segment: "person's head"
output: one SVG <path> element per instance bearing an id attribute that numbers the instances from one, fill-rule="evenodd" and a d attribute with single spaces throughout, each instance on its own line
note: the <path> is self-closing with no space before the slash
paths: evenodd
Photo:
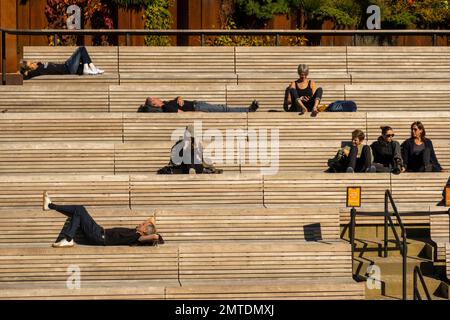
<path id="1" fill-rule="evenodd" d="M 298 71 L 299 79 L 300 81 L 304 81 L 308 76 L 309 72 L 309 68 L 308 65 L 304 64 L 300 64 L 298 67 Z"/>
<path id="2" fill-rule="evenodd" d="M 142 235 L 149 235 L 156 234 L 156 229 L 155 222 L 154 218 L 150 218 L 152 219 L 147 220 L 136 226 L 136 231 Z"/>
<path id="3" fill-rule="evenodd" d="M 356 146 L 360 145 L 364 141 L 365 137 L 364 131 L 357 129 L 352 132 L 352 145 Z"/>
<path id="4" fill-rule="evenodd" d="M 146 100 L 145 104 L 154 107 L 162 107 L 164 103 L 163 100 L 160 99 L 155 97 L 148 97 Z"/>
<path id="5" fill-rule="evenodd" d="M 21 60 L 20 63 L 19 72 L 23 75 L 27 75 L 29 71 L 32 71 L 38 68 L 38 63 L 36 62 L 24 60 Z"/>
<path id="6" fill-rule="evenodd" d="M 420 138 L 422 141 L 425 137 L 426 133 L 425 129 L 423 125 L 420 121 L 416 121 L 411 124 L 411 138 Z"/>
<path id="7" fill-rule="evenodd" d="M 383 126 L 379 128 L 381 128 L 381 132 L 383 140 L 388 143 L 392 142 L 395 135 L 393 131 L 392 127 L 388 126 Z"/>

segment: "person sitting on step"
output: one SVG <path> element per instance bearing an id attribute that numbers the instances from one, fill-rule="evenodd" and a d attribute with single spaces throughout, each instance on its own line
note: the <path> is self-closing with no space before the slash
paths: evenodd
<path id="1" fill-rule="evenodd" d="M 148 97 L 146 100 L 145 105 L 156 109 L 160 108 L 164 112 L 170 113 L 185 112 L 251 112 L 255 112 L 259 107 L 258 101 L 254 100 L 249 107 L 229 107 L 225 105 L 221 104 L 213 104 L 202 101 L 196 101 L 184 100 L 180 95 L 174 99 L 169 101 L 164 101 L 161 99 L 154 97 Z M 147 111 L 144 109 L 140 112 L 152 112 L 152 110 Z"/>
<path id="2" fill-rule="evenodd" d="M 328 164 L 329 168 L 326 172 L 345 172 L 349 173 L 358 172 L 376 172 L 376 168 L 372 164 L 372 153 L 370 147 L 367 145 L 363 145 L 363 143 L 365 136 L 362 130 L 357 129 L 352 132 L 352 141 L 350 146 L 346 146 L 340 149 L 334 158 L 328 160 Z"/>
<path id="3" fill-rule="evenodd" d="M 46 63 L 23 60 L 20 63 L 20 68 L 19 72 L 23 75 L 24 80 L 27 80 L 37 76 L 48 75 L 64 75 L 68 74 L 89 75 L 93 75 L 104 74 L 103 70 L 97 68 L 93 63 L 85 47 L 80 45 L 75 51 L 64 63 L 60 63 L 46 62 Z"/>
<path id="4" fill-rule="evenodd" d="M 58 205 L 53 203 L 47 193 L 43 192 L 43 210 L 55 210 L 71 218 L 70 221 L 63 229 L 61 234 L 65 237 L 51 245 L 56 248 L 63 247 L 74 247 L 74 238 L 78 230 L 81 230 L 85 237 L 88 245 L 108 246 L 129 245 L 155 245 L 164 243 L 162 236 L 156 232 L 156 226 L 154 217 L 143 222 L 134 228 L 115 228 L 105 229 L 96 223 L 96 222 L 89 214 L 85 207 L 80 205 Z"/>
<path id="5" fill-rule="evenodd" d="M 426 132 L 424 126 L 419 120 L 411 124 L 411 137 L 405 140 L 401 145 L 403 161 L 407 172 L 443 172 L 444 170 L 439 163 L 435 153 L 432 141 L 426 137 Z"/>
<path id="6" fill-rule="evenodd" d="M 405 172 L 405 167 L 403 166 L 403 162 L 401 154 L 401 147 L 399 142 L 394 140 L 394 132 L 391 126 L 381 126 L 381 135 L 376 141 L 371 144 L 371 148 L 373 153 L 374 158 L 374 162 L 373 164 L 376 168 L 376 172 L 391 172 L 394 174 L 400 174 L 401 172 Z"/>
<path id="7" fill-rule="evenodd" d="M 299 79 L 291 83 L 285 92 L 284 104 L 283 107 L 286 112 L 299 112 L 303 114 L 307 112 L 311 112 L 311 116 L 316 116 L 319 112 L 319 105 L 322 98 L 323 92 L 321 87 L 316 88 L 315 82 L 307 79 L 309 72 L 309 67 L 304 64 L 299 64 L 298 69 Z"/>

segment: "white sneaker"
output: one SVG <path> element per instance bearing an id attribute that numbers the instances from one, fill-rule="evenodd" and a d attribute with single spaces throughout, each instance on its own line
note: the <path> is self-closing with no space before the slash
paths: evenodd
<path id="1" fill-rule="evenodd" d="M 50 202 L 51 204 L 52 202 L 49 196 L 48 195 L 47 191 L 44 191 L 43 194 L 43 210 L 45 211 L 50 210 L 49 206 Z"/>
<path id="2" fill-rule="evenodd" d="M 97 74 L 103 74 L 104 72 L 105 71 L 98 68 L 92 63 L 91 63 L 88 65 L 91 70 Z"/>
<path id="3" fill-rule="evenodd" d="M 65 238 L 60 241 L 53 244 L 52 243 L 52 247 L 56 248 L 67 247 L 73 247 L 74 245 L 74 243 L 73 238 L 71 241 L 67 241 Z"/>
<path id="4" fill-rule="evenodd" d="M 104 70 L 96 68 L 95 69 L 98 75 L 99 74 L 103 74 L 104 72 Z"/>
<path id="5" fill-rule="evenodd" d="M 96 75 L 97 73 L 90 68 L 87 64 L 84 64 L 83 71 L 83 75 Z"/>

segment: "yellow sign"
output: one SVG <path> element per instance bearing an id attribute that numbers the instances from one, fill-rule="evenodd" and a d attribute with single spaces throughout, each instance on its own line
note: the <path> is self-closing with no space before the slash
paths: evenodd
<path id="1" fill-rule="evenodd" d="M 346 202 L 347 207 L 360 207 L 361 205 L 361 187 L 347 187 L 347 204 Z"/>
<path id="2" fill-rule="evenodd" d="M 445 187 L 445 206 L 450 206 L 450 187 Z"/>

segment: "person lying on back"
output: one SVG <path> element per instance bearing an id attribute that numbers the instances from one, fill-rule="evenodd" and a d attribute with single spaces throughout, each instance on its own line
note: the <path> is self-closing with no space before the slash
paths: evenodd
<path id="1" fill-rule="evenodd" d="M 184 100 L 180 95 L 174 99 L 169 101 L 165 101 L 161 99 L 154 97 L 148 97 L 146 100 L 145 105 L 156 109 L 160 108 L 164 112 L 168 113 L 189 112 L 255 112 L 259 107 L 258 101 L 254 100 L 249 107 L 229 107 L 225 105 L 221 104 L 213 104 L 202 101 L 198 101 Z M 146 112 L 144 109 L 142 112 Z"/>

